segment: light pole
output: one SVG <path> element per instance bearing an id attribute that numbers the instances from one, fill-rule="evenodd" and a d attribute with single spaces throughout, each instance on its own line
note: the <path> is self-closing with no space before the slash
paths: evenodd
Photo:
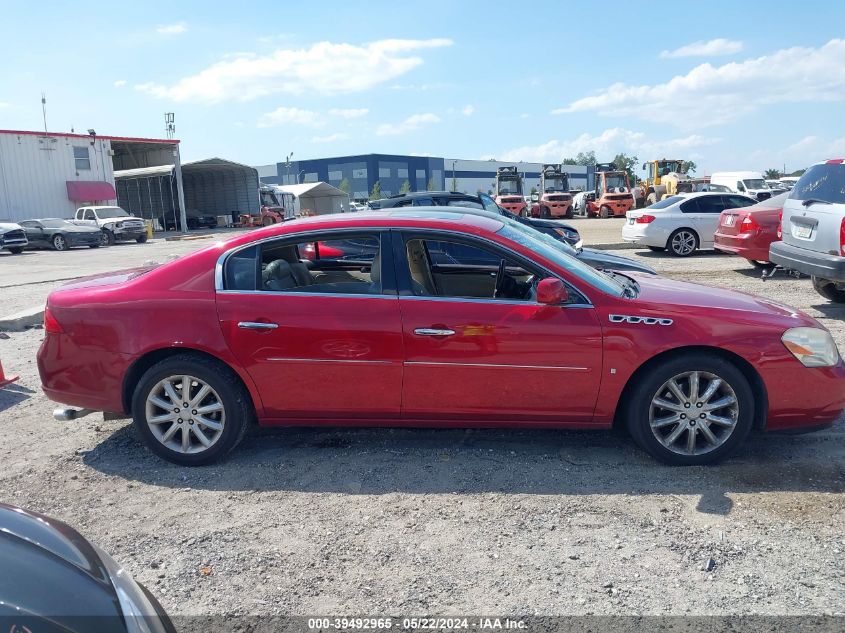
<path id="1" fill-rule="evenodd" d="M 300 184 L 300 179 L 303 173 L 304 175 L 305 171 L 304 169 L 300 171 L 299 172 L 297 175 L 297 184 Z"/>
<path id="2" fill-rule="evenodd" d="M 290 152 L 286 157 L 286 184 L 291 184 L 290 181 L 290 160 L 293 156 L 293 152 Z"/>
<path id="3" fill-rule="evenodd" d="M 455 173 L 455 168 L 456 160 L 453 160 L 452 165 L 452 184 L 451 191 L 456 193 L 457 189 L 457 185 Z"/>

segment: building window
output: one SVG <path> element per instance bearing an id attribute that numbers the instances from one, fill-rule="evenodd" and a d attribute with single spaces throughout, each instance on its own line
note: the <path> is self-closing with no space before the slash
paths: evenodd
<path id="1" fill-rule="evenodd" d="M 317 182 L 318 180 L 318 175 L 315 171 L 310 173 L 305 173 L 304 176 L 303 182 L 308 183 Z"/>
<path id="2" fill-rule="evenodd" d="M 343 178 L 343 172 L 341 171 L 329 171 L 328 173 L 328 177 L 330 181 L 341 181 Z"/>
<path id="3" fill-rule="evenodd" d="M 400 168 L 398 169 L 397 170 L 397 177 L 407 179 L 408 177 L 408 169 L 406 168 Z"/>
<path id="4" fill-rule="evenodd" d="M 368 175 L 367 173 L 367 169 L 365 168 L 361 168 L 363 169 L 354 169 L 352 172 L 352 177 L 358 179 L 366 179 Z"/>
<path id="5" fill-rule="evenodd" d="M 369 197 L 369 193 L 366 191 L 355 191 L 353 194 L 353 198 L 356 199 L 366 199 Z"/>
<path id="6" fill-rule="evenodd" d="M 391 172 L 390 168 L 386 168 L 380 167 L 379 170 L 379 178 L 388 178 L 391 176 Z"/>
<path id="7" fill-rule="evenodd" d="M 88 146 L 78 147 L 74 146 L 73 151 L 75 163 L 75 169 L 78 171 L 91 169 Z"/>
<path id="8" fill-rule="evenodd" d="M 426 176 L 426 173 L 424 169 L 417 169 L 416 171 L 416 175 L 417 179 L 422 179 L 424 180 Z"/>

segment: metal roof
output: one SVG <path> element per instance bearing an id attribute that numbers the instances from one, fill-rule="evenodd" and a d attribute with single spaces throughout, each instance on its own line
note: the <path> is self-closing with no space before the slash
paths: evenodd
<path id="1" fill-rule="evenodd" d="M 219 172 L 237 170 L 247 170 L 251 172 L 258 172 L 253 167 L 243 164 L 214 157 L 209 159 L 183 163 L 181 167 L 183 174 L 194 171 Z M 175 166 L 171 164 L 140 168 L 114 171 L 114 176 L 116 179 L 123 178 L 139 178 L 171 174 Z"/>

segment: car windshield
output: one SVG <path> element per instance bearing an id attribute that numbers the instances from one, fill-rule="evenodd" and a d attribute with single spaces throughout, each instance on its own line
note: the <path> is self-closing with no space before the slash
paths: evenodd
<path id="1" fill-rule="evenodd" d="M 762 179 L 744 179 L 743 182 L 747 189 L 765 189 L 769 188 L 765 181 Z"/>
<path id="2" fill-rule="evenodd" d="M 651 205 L 646 208 L 652 210 L 657 209 L 661 209 L 666 208 L 679 202 L 684 199 L 679 196 L 670 196 Z"/>
<path id="3" fill-rule="evenodd" d="M 39 221 L 42 226 L 46 228 L 59 228 L 63 227 L 67 225 L 76 226 L 65 220 L 61 219 L 46 219 Z"/>
<path id="4" fill-rule="evenodd" d="M 509 219 L 503 219 L 504 226 L 498 231 L 500 235 L 524 246 L 568 270 L 592 286 L 602 291 L 615 296 L 623 296 L 626 289 L 624 285 L 615 279 L 578 260 L 574 255 L 573 249 L 564 247 L 561 242 L 530 227 Z"/>
<path id="5" fill-rule="evenodd" d="M 130 217 L 130 214 L 126 212 L 126 211 L 119 207 L 101 207 L 96 210 L 99 217 Z"/>
<path id="6" fill-rule="evenodd" d="M 845 165 L 832 163 L 812 166 L 799 180 L 791 191 L 789 198 L 801 201 L 813 199 L 832 203 L 845 204 Z"/>

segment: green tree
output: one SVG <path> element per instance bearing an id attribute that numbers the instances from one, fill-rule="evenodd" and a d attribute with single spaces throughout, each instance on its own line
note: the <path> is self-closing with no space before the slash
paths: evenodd
<path id="1" fill-rule="evenodd" d="M 533 195 L 538 193 L 537 187 L 536 186 L 532 186 L 530 190 L 530 195 Z"/>
<path id="2" fill-rule="evenodd" d="M 695 173 L 697 168 L 697 164 L 693 161 L 683 161 L 682 165 L 682 169 L 684 173 L 691 174 Z"/>
<path id="3" fill-rule="evenodd" d="M 348 195 L 350 192 L 350 184 L 348 179 L 344 178 L 340 183 L 338 186 L 338 190 L 339 189 Z"/>
<path id="4" fill-rule="evenodd" d="M 767 179 L 779 179 L 782 175 L 781 171 L 776 168 L 769 168 L 764 173 L 764 177 Z"/>
<path id="5" fill-rule="evenodd" d="M 409 181 L 405 180 L 401 186 L 399 192 L 401 194 L 405 194 L 411 191 L 411 185 Z"/>
<path id="6" fill-rule="evenodd" d="M 429 180 L 427 186 L 427 190 L 430 191 L 436 191 L 438 188 L 437 182 L 436 182 L 434 177 L 432 176 Z"/>
<path id="7" fill-rule="evenodd" d="M 792 177 L 799 177 L 803 175 L 806 171 L 806 169 L 798 169 L 800 170 L 796 170 L 789 174 L 788 175 Z"/>
<path id="8" fill-rule="evenodd" d="M 638 156 L 630 156 L 623 153 L 619 153 L 613 158 L 612 162 L 616 167 L 616 168 L 627 172 L 631 186 L 635 186 L 637 178 L 634 172 L 639 161 Z"/>
<path id="9" fill-rule="evenodd" d="M 562 158 L 561 163 L 565 164 L 580 165 L 584 166 L 596 164 L 596 161 L 595 151 L 591 150 L 587 152 L 580 152 L 573 158 Z"/>
<path id="10" fill-rule="evenodd" d="M 380 181 L 376 181 L 374 184 L 370 193 L 369 200 L 377 200 L 382 198 L 381 190 Z"/>

